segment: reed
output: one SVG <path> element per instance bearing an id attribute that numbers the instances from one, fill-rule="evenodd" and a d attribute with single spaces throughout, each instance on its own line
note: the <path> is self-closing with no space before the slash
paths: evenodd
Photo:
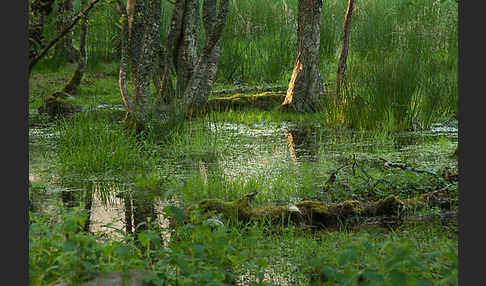
<path id="1" fill-rule="evenodd" d="M 352 25 L 344 95 L 338 102 L 331 96 L 323 100 L 326 104 L 324 113 L 328 124 L 341 125 L 362 129 L 385 128 L 392 130 L 423 129 L 457 111 L 457 98 L 458 22 L 457 3 L 453 1 L 432 1 L 364 0 L 356 4 Z M 297 0 L 266 1 L 262 0 L 231 1 L 230 12 L 221 42 L 222 49 L 216 85 L 231 86 L 236 80 L 244 85 L 288 84 L 296 56 Z M 106 2 L 97 7 L 91 14 L 88 36 L 88 69 L 102 72 L 108 62 L 118 62 L 117 46 L 120 32 L 119 13 L 115 6 Z M 331 91 L 335 80 L 339 48 L 341 44 L 342 28 L 346 6 L 345 1 L 330 0 L 323 3 L 321 29 L 321 45 L 320 66 L 324 81 L 329 82 Z M 161 39 L 165 38 L 173 5 L 163 0 L 162 12 Z M 64 64 L 53 60 L 45 60 L 36 67 L 38 72 L 49 71 Z M 55 20 L 52 15 L 46 22 L 46 33 L 49 38 L 54 32 Z M 202 35 L 199 39 L 201 47 L 204 40 Z M 77 28 L 74 41 L 77 46 Z"/>

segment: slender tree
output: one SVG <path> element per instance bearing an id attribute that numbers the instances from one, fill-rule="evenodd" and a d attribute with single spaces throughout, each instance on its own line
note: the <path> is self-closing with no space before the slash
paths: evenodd
<path id="1" fill-rule="evenodd" d="M 59 41 L 56 45 L 55 50 L 55 57 L 65 60 L 69 62 L 75 62 L 78 55 L 78 51 L 74 48 L 73 43 L 73 30 L 69 30 Z M 59 34 L 71 23 L 74 15 L 74 6 L 73 0 L 58 0 L 57 3 L 56 28 L 56 33 Z"/>
<path id="2" fill-rule="evenodd" d="M 336 94 L 339 95 L 341 88 L 343 84 L 346 67 L 348 53 L 350 33 L 352 13 L 353 13 L 354 0 L 348 0 L 348 5 L 346 14 L 343 27 L 342 44 L 341 54 L 339 59 L 337 71 L 337 77 Z"/>
<path id="3" fill-rule="evenodd" d="M 186 114 L 191 115 L 202 108 L 207 101 L 207 98 L 215 80 L 220 53 L 220 40 L 229 10 L 229 0 L 204 0 L 202 3 L 202 19 L 205 36 L 205 41 L 200 54 L 198 55 L 197 48 L 199 24 L 200 20 L 200 9 L 198 0 L 176 0 L 174 7 L 173 14 L 167 38 L 167 51 L 162 86 L 163 94 L 166 98 L 171 90 L 175 90 L 176 97 L 181 101 Z M 177 77 L 177 88 L 171 87 L 172 82 L 170 79 L 171 70 L 174 70 Z"/>
<path id="4" fill-rule="evenodd" d="M 121 37 L 122 45 L 122 50 L 119 80 L 121 95 L 127 111 L 126 123 L 131 126 L 141 130 L 146 122 L 149 114 L 148 101 L 150 94 L 150 82 L 152 78 L 154 69 L 154 58 L 156 46 L 153 25 L 160 25 L 160 13 L 153 13 L 155 7 L 160 7 L 160 0 L 128 0 L 125 8 L 121 0 L 117 0 L 118 5 L 122 16 L 122 33 Z M 130 69 L 132 81 L 132 92 L 130 95 L 126 85 L 128 61 L 130 62 Z"/>
<path id="5" fill-rule="evenodd" d="M 216 9 L 216 0 L 206 0 L 203 4 L 202 14 L 206 40 L 196 65 L 192 76 L 184 95 L 187 113 L 191 114 L 205 104 L 216 77 L 220 52 L 220 39 L 225 25 L 226 19 L 229 9 L 228 0 L 220 0 L 219 9 Z"/>
<path id="6" fill-rule="evenodd" d="M 285 99 L 280 108 L 282 110 L 291 110 L 299 112 L 315 111 L 317 101 L 323 94 L 323 86 L 321 74 L 319 69 L 320 41 L 320 31 L 322 0 L 299 0 L 298 4 L 297 57 L 292 76 L 290 81 Z"/>
<path id="7" fill-rule="evenodd" d="M 79 47 L 79 52 L 80 52 L 78 60 L 78 64 L 76 69 L 71 79 L 65 87 L 63 91 L 67 93 L 72 95 L 76 95 L 77 91 L 86 68 L 87 62 L 86 40 L 88 24 L 88 16 L 86 13 L 81 21 L 81 27 Z M 80 5 L 81 3 L 81 9 L 84 9 L 86 5 L 87 0 L 81 0 Z"/>
<path id="8" fill-rule="evenodd" d="M 151 101 L 160 104 L 176 99 L 183 111 L 190 115 L 205 104 L 216 75 L 220 49 L 219 44 L 228 11 L 228 0 L 203 0 L 201 12 L 199 0 L 177 0 L 174 4 L 173 12 L 166 42 L 166 51 L 162 48 L 159 31 L 160 27 L 160 0 L 128 0 L 125 8 L 121 0 L 117 0 L 122 17 L 122 50 L 119 83 L 123 101 L 127 110 L 127 123 L 141 130 L 149 116 L 158 106 L 148 106 L 151 80 L 159 91 L 160 98 L 165 99 Z M 205 43 L 199 56 L 197 47 L 200 18 L 201 13 L 205 35 Z M 130 73 L 132 80 L 132 93 L 128 92 L 126 85 L 128 62 L 130 66 Z M 176 78 L 174 88 L 173 74 Z"/>

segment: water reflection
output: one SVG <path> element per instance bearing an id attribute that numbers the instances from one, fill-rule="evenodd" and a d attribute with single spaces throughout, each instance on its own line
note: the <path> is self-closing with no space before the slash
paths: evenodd
<path id="1" fill-rule="evenodd" d="M 318 160 L 317 157 L 319 149 L 317 136 L 318 132 L 315 128 L 307 127 L 298 128 L 298 127 L 283 129 L 283 134 L 287 137 L 290 156 L 294 162 L 298 162 L 299 158 L 307 161 L 314 162 Z"/>
<path id="2" fill-rule="evenodd" d="M 377 153 L 382 154 L 389 152 L 407 152 L 407 148 L 423 148 L 422 144 L 426 142 L 434 142 L 442 138 L 452 141 L 457 140 L 457 127 L 453 125 L 435 125 L 431 130 L 423 132 L 407 132 L 399 134 L 392 140 L 388 139 L 379 141 L 357 132 L 346 131 L 340 132 L 322 128 L 297 126 L 289 124 L 276 125 L 267 123 L 251 125 L 224 123 L 209 123 L 210 127 L 207 136 L 213 136 L 214 144 L 209 146 L 195 147 L 182 155 L 164 158 L 164 165 L 160 168 L 166 174 L 174 174 L 174 178 L 183 179 L 196 172 L 200 175 L 203 184 L 207 185 L 213 176 L 223 176 L 227 179 L 237 178 L 239 179 L 262 175 L 269 184 L 281 177 L 282 170 L 294 164 L 300 169 L 300 163 L 310 162 L 322 172 L 317 174 L 327 174 L 327 168 L 333 168 L 341 164 L 338 158 L 348 158 L 350 154 L 358 154 L 359 158 L 373 160 Z M 152 193 L 134 189 L 128 184 L 100 176 L 87 181 L 76 178 L 71 180 L 63 179 L 60 183 L 64 189 L 56 193 L 64 206 L 69 208 L 82 205 L 87 211 L 90 217 L 87 227 L 92 233 L 109 228 L 123 230 L 133 234 L 137 225 L 141 224 L 140 230 L 148 227 L 144 224 L 148 217 L 163 223 L 161 200 Z M 30 170 L 29 179 L 33 182 L 40 179 L 36 171 L 50 165 L 46 154 L 53 149 L 47 148 L 47 144 L 53 145 L 56 135 L 53 128 L 39 130 L 34 128 L 29 131 Z M 430 157 L 426 159 L 434 160 L 443 155 L 424 149 Z M 38 204 L 34 195 L 31 206 L 35 210 Z"/>

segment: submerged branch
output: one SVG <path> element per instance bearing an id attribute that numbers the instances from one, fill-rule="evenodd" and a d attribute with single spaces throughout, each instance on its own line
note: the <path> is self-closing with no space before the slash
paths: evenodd
<path id="1" fill-rule="evenodd" d="M 437 177 L 438 176 L 436 173 L 429 171 L 420 169 L 412 168 L 402 163 L 398 163 L 392 162 L 388 160 L 383 158 L 378 158 L 383 161 L 384 161 L 384 167 L 387 168 L 399 168 L 403 170 L 407 170 L 419 173 L 424 173 L 432 175 Z"/>

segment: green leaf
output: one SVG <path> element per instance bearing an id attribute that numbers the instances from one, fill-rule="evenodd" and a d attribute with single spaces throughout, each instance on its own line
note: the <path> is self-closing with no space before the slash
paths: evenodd
<path id="1" fill-rule="evenodd" d="M 118 245 L 114 250 L 115 255 L 117 255 L 121 257 L 122 258 L 127 258 L 129 257 L 131 253 L 130 249 L 126 246 L 122 245 Z"/>
<path id="2" fill-rule="evenodd" d="M 395 251 L 393 256 L 385 262 L 385 267 L 388 271 L 389 270 L 393 269 L 396 265 L 401 263 L 407 259 L 410 253 L 410 249 L 408 248 L 401 247 Z"/>
<path id="3" fill-rule="evenodd" d="M 382 275 L 376 271 L 371 269 L 364 269 L 360 274 L 368 280 L 372 282 L 380 283 L 384 283 L 385 281 L 383 275 Z"/>
<path id="4" fill-rule="evenodd" d="M 325 274 L 328 279 L 336 280 L 335 279 L 337 278 L 338 272 L 336 269 L 330 266 L 324 266 L 322 267 L 321 268 L 321 273 Z"/>
<path id="5" fill-rule="evenodd" d="M 348 248 L 343 250 L 339 258 L 339 264 L 347 264 L 353 262 L 357 259 L 358 255 L 358 252 L 356 248 L 354 247 L 350 247 Z"/>
<path id="6" fill-rule="evenodd" d="M 148 248 L 150 244 L 150 240 L 145 231 L 138 233 L 138 239 L 143 247 Z"/>
<path id="7" fill-rule="evenodd" d="M 407 283 L 408 279 L 405 273 L 402 272 L 398 270 L 391 270 L 389 274 L 391 282 L 392 285 L 397 286 L 404 285 Z"/>
<path id="8" fill-rule="evenodd" d="M 175 217 L 178 223 L 182 223 L 185 219 L 187 216 L 183 209 L 178 207 L 169 205 L 163 208 L 163 211 L 165 215 Z"/>
<path id="9" fill-rule="evenodd" d="M 74 251 L 76 250 L 78 246 L 78 242 L 70 239 L 67 239 L 63 244 L 63 250 L 66 252 Z"/>

